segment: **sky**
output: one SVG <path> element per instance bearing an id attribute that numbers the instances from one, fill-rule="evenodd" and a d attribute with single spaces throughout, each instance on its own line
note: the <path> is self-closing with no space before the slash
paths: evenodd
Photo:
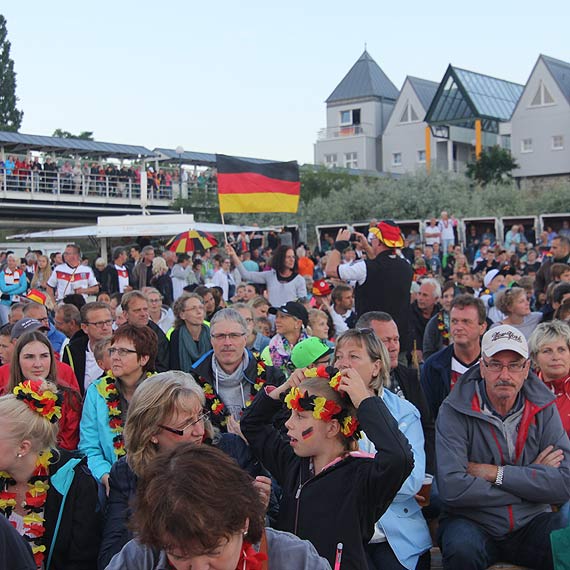
<path id="1" fill-rule="evenodd" d="M 24 117 L 20 133 L 51 135 L 57 127 L 73 133 L 93 131 L 96 140 L 118 143 L 188 150 L 313 163 L 313 146 L 319 130 L 326 126 L 324 102 L 365 48 L 399 89 L 407 74 L 440 82 L 448 64 L 524 84 L 540 53 L 570 62 L 568 35 L 569 1 L 483 0 L 476 2 L 401 0 L 397 2 L 380 1 L 294 0 L 287 2 L 175 0 L 167 3 L 138 0 L 85 2 L 29 0 L 2 4 L 0 12 L 5 16 L 17 78 L 17 94 Z"/>

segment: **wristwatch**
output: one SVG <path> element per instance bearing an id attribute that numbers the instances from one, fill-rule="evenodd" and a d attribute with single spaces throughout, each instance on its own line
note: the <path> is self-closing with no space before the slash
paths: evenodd
<path id="1" fill-rule="evenodd" d="M 498 466 L 496 478 L 494 482 L 494 485 L 499 487 L 503 485 L 504 467 L 502 466 Z"/>

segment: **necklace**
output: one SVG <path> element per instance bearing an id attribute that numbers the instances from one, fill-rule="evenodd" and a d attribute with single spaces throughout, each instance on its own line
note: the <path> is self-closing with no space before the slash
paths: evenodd
<path id="1" fill-rule="evenodd" d="M 262 552 L 257 552 L 250 543 L 244 541 L 242 551 L 236 570 L 262 570 L 263 566 L 263 562 L 267 560 L 268 558 L 266 554 Z"/>
<path id="2" fill-rule="evenodd" d="M 27 485 L 27 490 L 25 494 L 25 500 L 22 506 L 26 512 L 23 518 L 24 526 L 23 538 L 30 543 L 37 568 L 41 568 L 45 557 L 46 547 L 42 540 L 45 532 L 45 525 L 44 508 L 49 488 L 48 480 L 49 480 L 48 468 L 53 456 L 52 452 L 48 450 L 40 452 L 31 478 Z M 0 472 L 0 513 L 7 518 L 11 516 L 17 504 L 17 493 L 10 492 L 5 489 L 16 484 L 11 475 L 5 472 Z"/>

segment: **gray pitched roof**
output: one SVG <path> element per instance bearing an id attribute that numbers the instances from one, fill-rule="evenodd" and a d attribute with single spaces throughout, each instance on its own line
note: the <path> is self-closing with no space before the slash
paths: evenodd
<path id="1" fill-rule="evenodd" d="M 213 153 L 208 153 L 192 151 L 186 151 L 181 155 L 177 154 L 175 149 L 160 148 L 156 148 L 152 151 L 156 154 L 162 155 L 167 158 L 177 161 L 181 159 L 182 163 L 189 164 L 194 164 L 202 166 L 216 166 L 216 155 Z M 261 164 L 266 163 L 277 162 L 270 160 L 257 158 L 243 157 L 235 157 L 249 162 Z"/>
<path id="2" fill-rule="evenodd" d="M 327 99 L 327 103 L 345 100 L 378 97 L 395 100 L 398 98 L 399 91 L 369 54 L 366 49 L 353 66 Z"/>
<path id="3" fill-rule="evenodd" d="M 570 63 L 555 59 L 541 54 L 542 59 L 555 80 L 558 86 L 566 98 L 570 103 Z"/>
<path id="4" fill-rule="evenodd" d="M 439 83 L 432 81 L 410 76 L 407 77 L 407 78 L 419 99 L 425 111 L 428 110 L 439 86 Z"/>
<path id="5" fill-rule="evenodd" d="M 32 135 L 2 131 L 0 135 L 0 143 L 9 152 L 25 152 L 29 150 L 40 150 L 46 152 L 62 153 L 67 152 L 80 155 L 84 154 L 90 156 L 103 156 L 119 158 L 135 158 L 139 156 L 152 156 L 152 151 L 142 146 L 138 146 L 85 140 L 81 139 L 61 138 L 48 136 Z"/>

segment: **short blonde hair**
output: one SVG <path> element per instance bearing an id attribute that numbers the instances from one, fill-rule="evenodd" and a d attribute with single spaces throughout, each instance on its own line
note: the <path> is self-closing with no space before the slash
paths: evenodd
<path id="1" fill-rule="evenodd" d="M 168 270 L 168 267 L 166 261 L 161 257 L 155 257 L 152 262 L 152 273 L 153 275 L 157 275 Z"/>
<path id="2" fill-rule="evenodd" d="M 127 462 L 134 472 L 140 477 L 145 467 L 158 453 L 158 446 L 151 441 L 152 437 L 156 435 L 159 429 L 159 425 L 165 423 L 176 410 L 188 410 L 191 406 L 190 401 L 198 402 L 203 408 L 205 404 L 205 397 L 202 389 L 190 374 L 180 371 L 168 371 L 153 376 L 144 381 L 136 390 L 130 403 L 124 430 L 124 437 L 127 450 Z M 212 438 L 214 432 L 208 421 L 205 426 L 207 437 Z"/>
<path id="3" fill-rule="evenodd" d="M 52 423 L 40 414 L 34 411 L 23 401 L 18 398 L 14 394 L 10 393 L 0 397 L 0 419 L 4 424 L 6 431 L 10 438 L 17 442 L 28 440 L 31 442 L 33 451 L 38 452 L 48 449 L 55 448 L 57 444 L 58 426 L 58 422 Z M 48 390 L 57 393 L 57 387 L 52 383 L 44 381 L 41 386 L 43 391 Z"/>

